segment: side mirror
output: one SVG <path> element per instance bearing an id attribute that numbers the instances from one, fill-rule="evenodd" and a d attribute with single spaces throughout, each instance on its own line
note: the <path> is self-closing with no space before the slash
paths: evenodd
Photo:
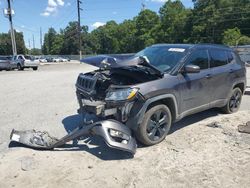
<path id="1" fill-rule="evenodd" d="M 181 73 L 199 73 L 200 71 L 200 67 L 195 65 L 186 65 L 186 66 L 182 68 Z"/>

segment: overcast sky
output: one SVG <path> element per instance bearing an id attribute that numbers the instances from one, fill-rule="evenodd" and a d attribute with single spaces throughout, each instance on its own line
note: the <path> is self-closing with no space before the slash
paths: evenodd
<path id="1" fill-rule="evenodd" d="M 43 33 L 47 31 L 50 26 L 54 27 L 58 32 L 60 28 L 64 28 L 70 20 L 71 21 L 77 20 L 77 0 L 13 0 L 13 8 L 15 12 L 13 19 L 15 29 L 24 33 L 26 47 L 29 47 L 29 39 L 32 47 L 33 34 L 35 39 L 35 47 L 40 48 L 40 26 L 42 29 Z M 95 28 L 104 24 L 110 20 L 114 20 L 119 23 L 126 19 L 130 19 L 137 15 L 142 7 L 142 2 L 144 2 L 147 8 L 157 12 L 166 0 L 96 0 L 84 0 L 81 6 L 83 10 L 81 13 L 81 25 L 88 25 L 90 31 Z M 4 17 L 3 13 L 3 9 L 7 7 L 7 0 L 0 0 L 0 32 L 8 32 L 9 28 L 8 20 Z M 183 4 L 187 7 L 192 7 L 192 0 L 182 0 Z"/>

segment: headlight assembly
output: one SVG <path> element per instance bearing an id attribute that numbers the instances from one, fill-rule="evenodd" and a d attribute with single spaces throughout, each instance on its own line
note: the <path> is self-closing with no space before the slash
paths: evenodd
<path id="1" fill-rule="evenodd" d="M 129 100 L 133 98 L 137 94 L 138 90 L 137 88 L 121 88 L 123 89 L 118 89 L 111 91 L 108 92 L 106 96 L 106 101 L 118 101 Z"/>

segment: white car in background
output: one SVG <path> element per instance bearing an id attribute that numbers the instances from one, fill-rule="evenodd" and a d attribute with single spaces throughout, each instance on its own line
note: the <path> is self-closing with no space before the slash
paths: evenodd
<path id="1" fill-rule="evenodd" d="M 39 65 L 39 61 L 34 58 L 33 56 L 27 55 L 16 55 L 15 57 L 14 55 L 12 61 L 15 63 L 18 70 L 23 70 L 25 68 L 32 68 L 33 70 L 37 70 Z"/>
<path id="2" fill-rule="evenodd" d="M 39 62 L 43 63 L 47 63 L 47 60 L 44 58 L 39 58 Z"/>
<path id="3" fill-rule="evenodd" d="M 60 57 L 58 58 L 53 58 L 53 62 L 62 62 L 61 58 Z"/>
<path id="4" fill-rule="evenodd" d="M 68 59 L 63 58 L 61 57 L 57 57 L 59 58 L 55 58 L 54 57 L 53 62 L 68 62 Z"/>

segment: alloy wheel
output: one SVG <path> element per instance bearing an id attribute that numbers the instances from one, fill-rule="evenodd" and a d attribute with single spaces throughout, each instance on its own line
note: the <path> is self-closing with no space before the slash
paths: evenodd
<path id="1" fill-rule="evenodd" d="M 237 111 L 239 107 L 241 102 L 241 96 L 242 98 L 241 93 L 241 92 L 236 90 L 233 94 L 231 98 L 230 99 L 229 104 L 229 108 L 231 112 L 233 112 Z"/>
<path id="2" fill-rule="evenodd" d="M 156 141 L 162 138 L 165 134 L 167 130 L 168 122 L 168 118 L 169 118 L 167 113 L 166 112 L 162 110 L 159 110 L 154 113 L 153 113 L 148 122 L 147 127 L 147 134 L 149 139 L 153 141 Z"/>

